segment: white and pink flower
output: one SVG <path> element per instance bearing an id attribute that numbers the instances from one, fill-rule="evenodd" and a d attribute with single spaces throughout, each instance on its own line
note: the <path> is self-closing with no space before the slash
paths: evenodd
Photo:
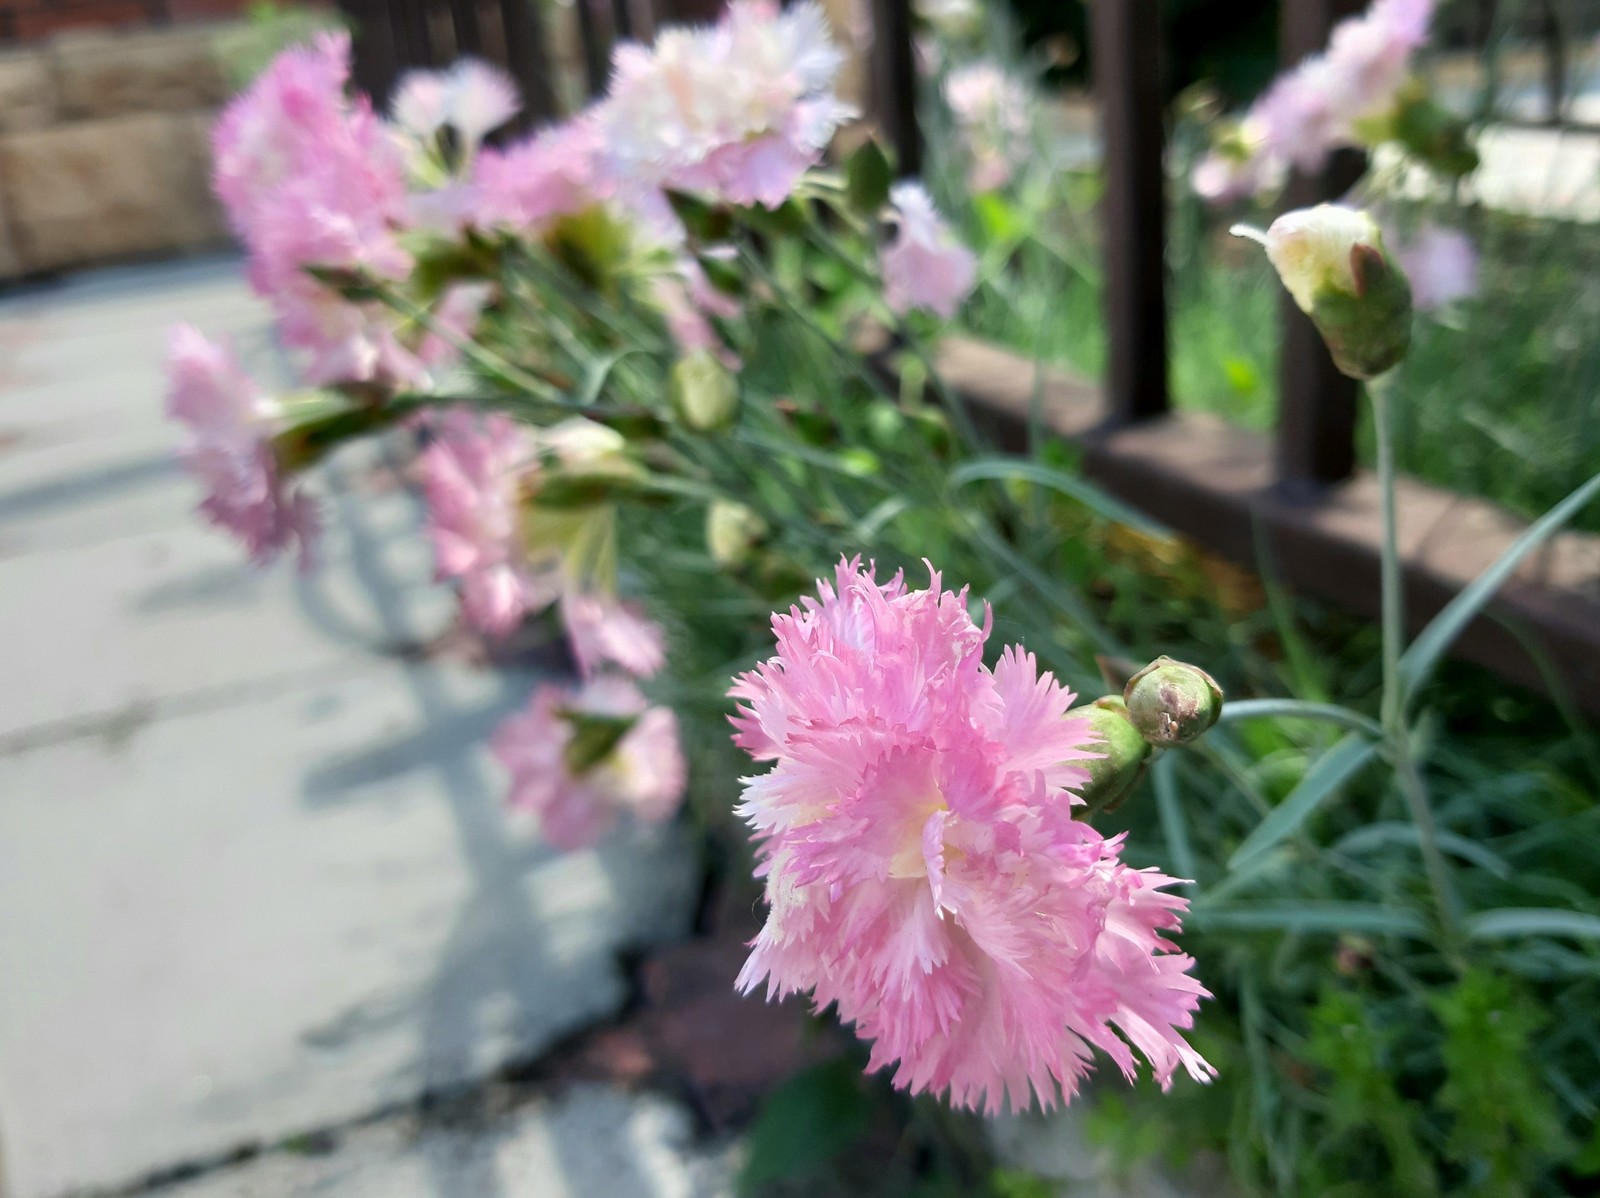
<path id="1" fill-rule="evenodd" d="M 653 46 L 623 45 L 616 50 L 611 92 L 594 113 L 608 170 L 624 189 L 649 191 L 664 188 L 705 191 L 733 203 L 778 206 L 790 195 L 804 172 L 819 161 L 836 128 L 854 113 L 832 91 L 844 57 L 832 40 L 824 10 L 813 0 L 803 0 L 781 11 L 772 0 L 736 0 L 716 26 L 699 29 L 674 28 L 661 32 Z"/>

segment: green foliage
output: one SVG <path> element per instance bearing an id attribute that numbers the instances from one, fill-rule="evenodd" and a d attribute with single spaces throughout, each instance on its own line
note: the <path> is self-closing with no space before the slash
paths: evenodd
<path id="1" fill-rule="evenodd" d="M 810 1177 L 832 1159 L 852 1146 L 866 1131 L 874 1109 L 862 1083 L 859 1068 L 851 1060 L 841 1059 L 814 1066 L 790 1078 L 769 1095 L 748 1138 L 748 1155 L 739 1181 L 741 1193 L 756 1193 L 766 1183 Z"/>

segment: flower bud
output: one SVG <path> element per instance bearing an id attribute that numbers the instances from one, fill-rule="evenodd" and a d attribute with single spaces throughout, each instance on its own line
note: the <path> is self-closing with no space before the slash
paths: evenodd
<path id="1" fill-rule="evenodd" d="M 1216 682 L 1202 669 L 1162 656 L 1129 680 L 1124 692 L 1130 721 L 1146 741 L 1158 748 L 1176 747 L 1195 740 L 1215 724 L 1222 711 L 1223 694 Z"/>
<path id="2" fill-rule="evenodd" d="M 1408 281 L 1385 249 L 1379 225 L 1365 212 L 1335 205 L 1326 204 L 1281 215 L 1264 234 L 1244 226 L 1234 226 L 1233 233 L 1262 242 L 1276 271 L 1298 306 L 1312 318 L 1342 373 L 1358 379 L 1370 379 L 1394 367 L 1404 356 L 1410 345 L 1412 302 Z"/>
<path id="3" fill-rule="evenodd" d="M 731 371 L 709 349 L 700 349 L 686 355 L 675 364 L 671 373 L 671 399 L 674 411 L 685 426 L 696 432 L 708 433 L 724 431 L 732 426 L 739 402 L 737 383 Z"/>
<path id="4" fill-rule="evenodd" d="M 719 500 L 709 505 L 706 521 L 706 540 L 709 552 L 718 565 L 726 569 L 741 566 L 747 561 L 753 548 L 768 532 L 767 525 L 756 512 L 743 504 Z"/>
<path id="5" fill-rule="evenodd" d="M 1151 746 L 1130 721 L 1126 705 L 1121 697 L 1109 696 L 1095 701 L 1083 714 L 1088 717 L 1094 748 L 1101 756 L 1085 762 L 1091 780 L 1079 792 L 1086 803 L 1085 816 L 1113 810 L 1126 799 L 1142 778 L 1152 750 Z"/>

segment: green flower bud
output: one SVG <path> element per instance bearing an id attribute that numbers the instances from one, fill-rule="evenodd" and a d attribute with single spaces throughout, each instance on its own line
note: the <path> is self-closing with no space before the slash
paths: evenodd
<path id="1" fill-rule="evenodd" d="M 685 426 L 697 432 L 708 433 L 724 431 L 733 425 L 739 402 L 737 382 L 733 374 L 710 350 L 702 349 L 686 355 L 674 365 L 671 375 L 671 399 L 674 411 Z"/>
<path id="2" fill-rule="evenodd" d="M 1143 776 L 1153 748 L 1130 721 L 1126 705 L 1121 697 L 1109 696 L 1095 701 L 1087 710 L 1077 713 L 1088 717 L 1094 743 L 1092 747 L 1103 755 L 1085 763 L 1091 779 L 1079 792 L 1087 803 L 1083 813 L 1087 816 L 1116 809 L 1132 792 Z"/>
<path id="3" fill-rule="evenodd" d="M 1232 232 L 1262 242 L 1272 263 L 1297 305 L 1314 320 L 1340 371 L 1352 377 L 1367 380 L 1388 371 L 1403 358 L 1411 342 L 1412 293 L 1404 274 L 1385 250 L 1380 229 L 1368 213 L 1335 205 L 1324 204 L 1283 214 L 1265 233 L 1237 225 Z"/>
<path id="4" fill-rule="evenodd" d="M 752 550 L 768 533 L 767 525 L 757 513 L 743 504 L 718 500 L 708 507 L 706 522 L 706 540 L 709 552 L 718 565 L 726 569 L 741 566 L 748 560 Z"/>
<path id="5" fill-rule="evenodd" d="M 1213 726 L 1220 716 L 1224 699 L 1222 690 L 1209 675 L 1196 667 L 1162 656 L 1129 680 L 1124 695 L 1130 721 L 1146 741 L 1158 748 L 1174 747 L 1192 742 Z"/>

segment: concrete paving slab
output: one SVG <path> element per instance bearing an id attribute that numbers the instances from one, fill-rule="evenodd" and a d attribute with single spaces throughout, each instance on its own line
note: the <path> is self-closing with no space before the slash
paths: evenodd
<path id="1" fill-rule="evenodd" d="M 277 1152 L 200 1179 L 152 1192 L 151 1198 L 720 1198 L 733 1192 L 734 1153 L 694 1147 L 689 1119 L 681 1107 L 653 1095 L 630 1096 L 609 1087 L 581 1086 L 557 1098 L 536 1102 L 484 1123 L 452 1128 L 420 1127 L 401 1117 L 342 1136 L 335 1151 L 320 1155 Z"/>
<path id="2" fill-rule="evenodd" d="M 287 561 L 262 571 L 249 566 L 234 543 L 183 513 L 166 528 L 93 545 L 67 545 L 0 560 L 0 626 L 12 631 L 0 641 L 0 678 L 11 680 L 0 691 L 0 742 L 33 727 L 155 704 L 203 690 L 327 668 L 340 661 L 353 671 L 437 634 L 454 619 L 451 592 L 433 583 L 431 555 L 411 499 L 400 493 L 351 495 L 329 505 L 327 534 L 319 549 L 323 568 L 303 576 Z"/>
<path id="3" fill-rule="evenodd" d="M 238 334 L 251 366 L 267 377 L 282 364 L 235 262 L 223 260 L 116 271 L 0 300 L 0 764 L 0 1194 L 41 1198 L 112 1185 L 414 1103 L 420 1094 L 481 1078 L 615 1012 L 628 995 L 617 953 L 683 933 L 698 879 L 687 835 L 623 830 L 595 851 L 556 857 L 502 811 L 503 780 L 485 752 L 485 736 L 532 688 L 532 676 L 454 668 L 412 652 L 453 620 L 452 596 L 434 583 L 417 507 L 371 447 L 340 453 L 316 481 L 329 506 L 321 572 L 252 571 L 231 542 L 192 519 L 195 490 L 173 467 L 174 432 L 160 414 L 163 327 L 179 318 Z"/>
<path id="4" fill-rule="evenodd" d="M 557 856 L 505 819 L 503 781 L 482 747 L 488 731 L 525 696 L 530 680 L 427 667 L 392 667 L 250 703 L 0 757 L 0 1054 L 0 1127 L 11 1198 L 43 1198 L 348 1120 L 534 1055 L 561 1036 L 611 1013 L 626 997 L 615 954 L 684 932 L 694 884 L 692 853 L 678 835 L 621 834 L 596 851 Z"/>

